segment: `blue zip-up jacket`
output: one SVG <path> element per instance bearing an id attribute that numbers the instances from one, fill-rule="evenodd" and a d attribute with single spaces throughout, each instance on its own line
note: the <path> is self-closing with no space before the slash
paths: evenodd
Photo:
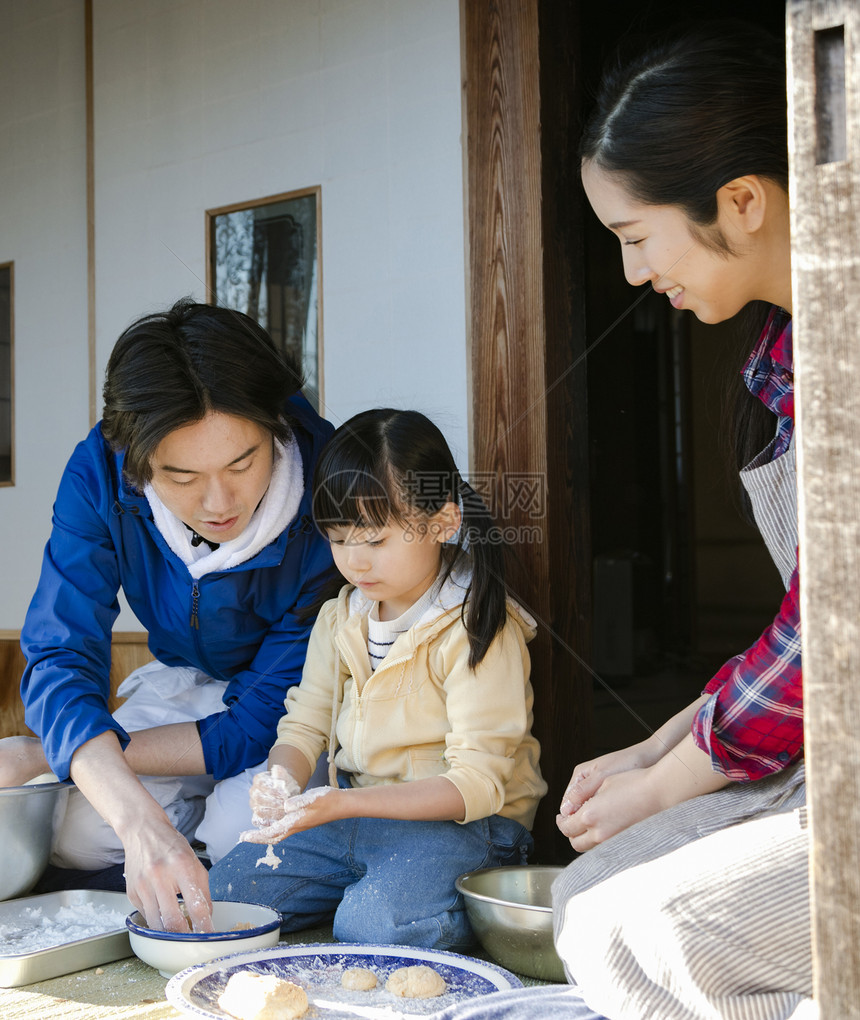
<path id="1" fill-rule="evenodd" d="M 311 480 L 316 459 L 334 429 L 298 394 L 285 405 L 304 465 L 305 492 L 294 522 L 274 541 L 245 563 L 195 580 L 158 531 L 145 497 L 128 486 L 122 475 L 123 453 L 112 452 L 97 424 L 74 451 L 63 474 L 54 508 L 52 532 L 44 554 L 40 579 L 25 620 L 20 643 L 27 660 L 21 687 L 26 723 L 40 738 L 50 767 L 61 780 L 68 777 L 72 755 L 79 746 L 103 732 L 113 729 L 124 747 L 130 738 L 108 712 L 112 625 L 119 612 L 117 596 L 120 587 L 148 635 L 149 650 L 167 666 L 193 666 L 228 684 L 223 699 L 228 709 L 198 723 L 207 771 L 218 781 L 264 760 L 275 740 L 287 688 L 300 681 L 312 621 L 299 622 L 296 611 L 314 602 L 323 584 L 335 574 L 328 543 L 317 531 L 311 517 Z"/>

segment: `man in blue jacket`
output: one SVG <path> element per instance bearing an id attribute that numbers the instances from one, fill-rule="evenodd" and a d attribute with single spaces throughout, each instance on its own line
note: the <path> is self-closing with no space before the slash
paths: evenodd
<path id="1" fill-rule="evenodd" d="M 61 480 L 38 586 L 25 620 L 21 642 L 28 663 L 21 683 L 27 725 L 40 737 L 0 741 L 0 779 L 11 786 L 49 769 L 77 784 L 55 850 L 55 863 L 94 869 L 124 859 L 128 895 L 153 927 L 182 928 L 176 895 L 181 895 L 197 928 L 211 929 L 207 875 L 188 842 L 196 836 L 228 849 L 245 822 L 225 811 L 218 787 L 228 778 L 242 790 L 251 783 L 245 772 L 266 760 L 289 686 L 299 682 L 312 618 L 335 575 L 328 545 L 312 524 L 310 504 L 312 468 L 332 428 L 314 412 L 299 391 L 301 379 L 260 326 L 242 313 L 183 300 L 165 312 L 144 317 L 125 330 L 111 354 L 105 378 L 103 419 L 74 450 Z M 147 633 L 154 662 L 129 676 L 118 692 L 127 699 L 113 717 L 108 710 L 111 627 L 119 611 L 120 588 Z"/>

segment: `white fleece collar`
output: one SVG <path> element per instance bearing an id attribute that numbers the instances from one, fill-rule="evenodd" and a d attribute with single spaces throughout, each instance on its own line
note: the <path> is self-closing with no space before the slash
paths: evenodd
<path id="1" fill-rule="evenodd" d="M 235 538 L 223 543 L 214 551 L 204 542 L 195 547 L 191 545 L 192 531 L 164 505 L 150 484 L 145 485 L 144 492 L 150 506 L 156 526 L 173 552 L 186 564 L 192 577 L 198 579 L 208 573 L 230 569 L 250 559 L 269 544 L 289 526 L 296 516 L 304 491 L 304 475 L 301 454 L 296 439 L 291 436 L 285 445 L 275 440 L 273 471 L 268 489 L 243 532 Z"/>

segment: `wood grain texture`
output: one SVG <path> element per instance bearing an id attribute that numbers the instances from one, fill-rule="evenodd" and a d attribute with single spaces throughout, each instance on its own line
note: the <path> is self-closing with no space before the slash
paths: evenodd
<path id="1" fill-rule="evenodd" d="M 575 253 L 575 202 L 570 178 L 576 170 L 569 104 L 574 102 L 570 48 L 576 44 L 576 6 L 553 0 L 463 0 L 469 294 L 468 298 L 472 399 L 472 473 L 495 480 L 497 499 L 492 511 L 509 539 L 511 592 L 538 620 L 538 636 L 530 646 L 535 697 L 535 732 L 542 745 L 541 767 L 550 788 L 540 807 L 535 828 L 536 860 L 569 860 L 572 850 L 555 829 L 555 813 L 574 764 L 589 755 L 592 681 L 585 664 L 589 658 L 585 607 L 590 590 L 585 369 L 576 359 L 585 341 L 580 302 L 574 301 L 582 270 L 581 254 Z M 524 479 L 530 479 L 538 502 L 514 498 Z"/>
<path id="2" fill-rule="evenodd" d="M 796 394 L 798 444 L 801 613 L 803 622 L 804 720 L 812 839 L 811 872 L 815 997 L 824 1020 L 860 1017 L 860 751 L 857 744 L 860 727 L 860 423 L 860 347 L 856 333 L 860 312 L 860 231 L 858 223 L 860 191 L 860 7 L 848 0 L 789 0 L 788 38 Z M 847 115 L 847 160 L 817 163 L 815 156 L 833 149 L 819 133 L 830 128 L 816 115 L 815 96 L 828 92 L 828 83 L 816 82 L 815 33 L 844 24 Z"/>
<path id="3" fill-rule="evenodd" d="M 24 710 L 19 691 L 25 660 L 18 641 L 6 632 L 0 638 L 0 738 L 15 735 L 33 735 L 24 722 Z M 110 673 L 111 693 L 109 707 L 112 712 L 122 701 L 116 697 L 117 686 L 128 674 L 153 658 L 147 646 L 145 634 L 134 632 L 118 632 L 113 635 L 111 669 Z"/>

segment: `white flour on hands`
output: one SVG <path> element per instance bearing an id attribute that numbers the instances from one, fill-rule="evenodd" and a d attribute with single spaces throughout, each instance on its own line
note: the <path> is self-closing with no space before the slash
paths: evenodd
<path id="1" fill-rule="evenodd" d="M 286 810 L 282 817 L 268 825 L 242 832 L 239 837 L 240 841 L 255 843 L 272 843 L 279 842 L 286 837 L 304 816 L 306 808 L 320 797 L 332 792 L 335 788 L 327 786 L 313 788 L 298 796 L 292 798 L 285 803 Z"/>
<path id="2" fill-rule="evenodd" d="M 281 765 L 275 763 L 269 771 L 258 774 L 253 780 L 249 800 L 252 811 L 252 821 L 255 827 L 260 828 L 274 823 L 284 815 L 289 800 L 301 793 L 300 788 L 290 773 Z"/>

